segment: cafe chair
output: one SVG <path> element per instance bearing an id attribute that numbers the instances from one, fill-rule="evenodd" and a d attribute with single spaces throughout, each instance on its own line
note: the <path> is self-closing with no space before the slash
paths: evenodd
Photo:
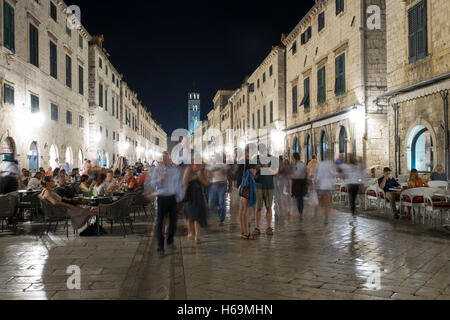
<path id="1" fill-rule="evenodd" d="M 64 228 L 66 231 L 66 235 L 69 239 L 69 222 L 70 218 L 68 214 L 68 209 L 63 206 L 55 206 L 48 201 L 40 198 L 40 202 L 44 216 L 44 225 L 41 232 L 40 237 L 42 237 L 46 228 L 47 232 L 47 236 L 53 223 L 56 223 L 55 227 L 53 232 L 56 232 L 59 222 L 65 222 Z"/>
<path id="2" fill-rule="evenodd" d="M 447 181 L 430 181 L 428 184 L 430 188 L 442 188 L 440 189 L 448 190 L 448 185 L 449 185 Z"/>
<path id="3" fill-rule="evenodd" d="M 12 222 L 14 232 L 18 231 L 17 230 L 17 219 L 16 212 L 17 214 L 18 196 L 17 192 L 4 195 L 0 195 L 0 210 L 1 230 L 2 234 L 4 230 L 4 226 L 5 220 L 8 227 Z"/>
<path id="4" fill-rule="evenodd" d="M 147 208 L 151 201 L 146 198 L 143 192 L 144 191 L 138 191 L 135 195 L 132 203 L 132 207 L 134 215 L 134 221 L 135 219 L 136 212 L 143 212 L 145 215 L 145 217 L 148 217 L 147 210 Z"/>
<path id="5" fill-rule="evenodd" d="M 24 214 L 25 210 L 29 210 L 31 212 L 30 217 L 30 222 L 34 221 L 33 220 L 33 214 L 37 216 L 41 207 L 40 203 L 39 194 L 38 192 L 35 192 L 31 193 L 26 193 L 19 197 L 18 208 L 18 209 L 22 214 L 22 218 L 24 218 Z"/>
<path id="6" fill-rule="evenodd" d="M 100 204 L 98 208 L 99 208 L 99 225 L 103 225 L 103 220 L 107 220 L 110 224 L 110 234 L 114 233 L 113 232 L 113 224 L 117 222 L 121 223 L 120 212 L 123 206 L 122 205 L 126 199 L 122 198 L 117 201 L 113 203 L 109 204 Z"/>
<path id="7" fill-rule="evenodd" d="M 412 217 L 414 223 L 415 220 L 415 213 L 417 208 L 417 214 L 420 215 L 420 209 L 425 207 L 424 196 L 424 192 L 426 188 L 413 188 L 411 189 L 407 189 L 402 192 L 400 196 L 400 214 L 404 213 L 403 212 L 403 207 L 410 207 L 412 212 Z M 425 223 L 425 213 L 422 221 Z"/>
<path id="8" fill-rule="evenodd" d="M 424 192 L 425 208 L 425 215 L 429 216 L 432 220 L 434 222 L 436 221 L 435 216 L 440 215 L 440 225 L 442 226 L 444 212 L 449 212 L 450 208 L 450 203 L 446 197 L 437 196 L 437 194 L 442 193 L 442 189 L 438 188 L 426 188 Z M 433 223 L 435 228 L 436 224 L 437 223 Z"/>
<path id="9" fill-rule="evenodd" d="M 365 194 L 365 209 L 366 211 L 373 205 L 371 204 L 375 204 L 377 209 L 381 208 L 380 207 L 380 199 L 378 195 L 378 185 L 371 185 L 367 187 Z"/>

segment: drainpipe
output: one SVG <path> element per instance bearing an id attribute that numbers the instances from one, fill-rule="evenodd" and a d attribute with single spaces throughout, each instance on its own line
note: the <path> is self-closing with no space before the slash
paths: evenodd
<path id="1" fill-rule="evenodd" d="M 367 84 L 367 72 L 366 49 L 366 0 L 362 0 L 361 7 L 361 22 L 360 26 L 361 48 L 361 59 L 362 67 L 361 65 L 362 81 L 362 86 L 364 94 L 365 121 L 365 129 L 363 139 L 363 162 L 367 168 L 367 148 L 368 126 L 368 107 Z M 352 138 L 355 139 L 355 137 Z"/>
<path id="2" fill-rule="evenodd" d="M 444 103 L 444 128 L 445 132 L 444 136 L 445 140 L 445 171 L 447 175 L 447 179 L 448 181 L 450 176 L 449 171 L 449 130 L 448 115 L 449 117 L 448 110 L 448 90 L 446 90 L 440 93 Z"/>
<path id="3" fill-rule="evenodd" d="M 400 105 L 396 104 L 392 106 L 394 111 L 394 116 L 395 130 L 394 135 L 395 133 L 395 149 L 394 153 L 395 159 L 395 172 L 397 179 L 400 173 L 400 162 L 399 158 L 400 154 L 399 153 L 400 149 L 399 142 L 399 106 Z"/>

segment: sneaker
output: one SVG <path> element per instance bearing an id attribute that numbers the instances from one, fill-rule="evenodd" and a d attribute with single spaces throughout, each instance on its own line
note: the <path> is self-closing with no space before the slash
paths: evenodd
<path id="1" fill-rule="evenodd" d="M 168 244 L 167 247 L 172 251 L 174 251 L 178 248 L 173 244 Z"/>

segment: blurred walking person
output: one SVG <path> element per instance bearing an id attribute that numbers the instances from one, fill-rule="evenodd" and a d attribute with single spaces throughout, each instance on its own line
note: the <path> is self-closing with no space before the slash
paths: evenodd
<path id="1" fill-rule="evenodd" d="M 336 166 L 331 160 L 327 160 L 319 163 L 317 167 L 315 182 L 314 182 L 316 187 L 318 198 L 319 196 L 319 205 L 323 212 L 324 216 L 324 224 L 327 225 L 329 224 L 329 218 L 331 207 L 332 195 L 335 189 L 336 179 Z M 327 154 L 329 154 L 326 159 L 331 159 L 331 150 L 327 150 Z"/>
<path id="2" fill-rule="evenodd" d="M 200 242 L 200 230 L 201 226 L 206 226 L 207 222 L 206 220 L 207 211 L 206 202 L 203 190 L 203 187 L 209 187 L 209 182 L 204 169 L 199 154 L 194 156 L 198 159 L 194 159 L 193 164 L 186 167 L 184 174 L 183 183 L 187 188 L 184 203 L 184 212 L 187 220 L 188 234 L 188 240 L 195 240 L 198 245 Z"/>
<path id="3" fill-rule="evenodd" d="M 160 257 L 164 257 L 164 250 L 165 238 L 163 234 L 164 217 L 169 216 L 169 228 L 167 236 L 167 244 L 168 248 L 174 251 L 176 247 L 174 244 L 174 238 L 176 230 L 176 225 L 178 216 L 177 203 L 181 202 L 183 198 L 183 191 L 182 182 L 183 178 L 181 169 L 173 164 L 168 152 L 164 152 L 162 165 L 158 167 L 154 170 L 150 185 L 155 191 L 154 195 L 157 196 L 157 223 L 156 230 L 158 242 L 158 253 Z"/>
<path id="4" fill-rule="evenodd" d="M 307 193 L 308 187 L 308 179 L 307 181 L 308 171 L 306 165 L 301 161 L 299 153 L 293 153 L 294 162 L 292 165 L 292 193 L 293 197 L 295 197 L 298 210 L 301 217 L 303 217 L 304 205 L 304 198 Z"/>
<path id="5" fill-rule="evenodd" d="M 352 217 L 356 215 L 356 202 L 360 187 L 366 181 L 368 177 L 362 165 L 353 154 L 349 154 L 349 162 L 341 165 L 343 173 L 345 183 L 347 184 L 348 188 L 350 207 L 352 213 Z"/>
<path id="6" fill-rule="evenodd" d="M 225 220 L 226 215 L 225 200 L 225 195 L 227 191 L 228 176 L 229 166 L 225 164 L 226 162 L 226 157 L 223 155 L 223 159 L 218 159 L 221 157 L 218 157 L 216 164 L 208 166 L 207 165 L 207 169 L 211 175 L 211 183 L 209 191 L 209 207 L 212 209 L 218 209 L 218 213 L 219 225 L 222 226 Z M 220 162 L 223 161 L 223 163 Z"/>

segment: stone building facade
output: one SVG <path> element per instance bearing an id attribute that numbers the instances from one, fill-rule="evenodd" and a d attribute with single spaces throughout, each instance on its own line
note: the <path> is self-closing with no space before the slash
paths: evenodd
<path id="1" fill-rule="evenodd" d="M 0 123 L 0 140 L 13 139 L 16 149 L 16 157 L 22 167 L 35 171 L 40 167 L 55 166 L 57 157 L 61 164 L 67 162 L 72 168 L 82 167 L 84 158 L 89 158 L 95 163 L 110 166 L 119 155 L 125 156 L 122 140 L 126 136 L 122 134 L 124 117 L 123 113 L 122 98 L 122 76 L 111 64 L 99 38 L 93 38 L 84 27 L 70 28 L 67 24 L 66 4 L 60 0 L 42 0 L 38 1 L 18 0 L 6 0 L 0 2 L 0 15 L 3 17 L 0 30 L 0 82 L 1 86 Z M 154 124 L 152 137 L 158 137 L 159 143 L 157 155 L 167 148 L 166 136 L 160 125 Z M 140 135 L 137 130 L 128 133 L 129 139 L 135 141 Z M 132 149 L 135 153 L 127 152 L 128 159 L 137 158 L 136 149 Z M 152 117 L 147 111 L 141 118 Z M 150 161 L 154 158 L 149 156 L 141 159 Z M 100 96 L 104 102 L 100 108 Z M 133 110 L 134 114 L 137 120 L 137 111 Z"/>
<path id="2" fill-rule="evenodd" d="M 264 60 L 247 80 L 249 88 L 248 100 L 249 116 L 247 123 L 247 132 L 246 136 L 249 143 L 265 144 L 272 155 L 279 155 L 284 153 L 284 142 L 282 136 L 273 133 L 284 131 L 286 127 L 286 121 L 285 106 L 286 100 L 285 77 L 286 73 L 285 66 L 285 50 L 283 46 L 275 46 Z"/>
<path id="3" fill-rule="evenodd" d="M 363 158 L 369 168 L 381 169 L 387 163 L 389 158 L 387 146 L 389 137 L 386 109 L 374 103 L 375 98 L 386 91 L 386 6 L 384 0 L 349 0 L 345 1 L 317 0 L 313 7 L 288 36 L 284 37 L 283 42 L 286 47 L 286 107 L 287 119 L 286 156 L 291 157 L 294 152 L 300 152 L 302 160 L 308 162 L 314 154 L 321 160 L 327 158 L 327 150 L 331 150 L 333 159 L 342 154 L 347 155 L 351 153 Z M 380 10 L 381 23 L 379 29 L 369 30 L 367 26 L 368 15 L 366 10 L 375 4 Z"/>
<path id="4" fill-rule="evenodd" d="M 88 119 L 88 43 L 91 37 L 85 29 L 71 30 L 66 28 L 66 5 L 61 1 L 15 1 L 5 0 L 0 5 L 2 20 L 0 47 L 0 80 L 2 88 L 1 92 L 0 141 L 8 136 L 12 138 L 16 145 L 16 157 L 21 166 L 35 171 L 40 167 L 47 167 L 54 164 L 55 159 L 59 158 L 60 163 L 69 163 L 71 167 L 79 166 L 88 152 L 87 148 L 89 136 Z"/>
<path id="5" fill-rule="evenodd" d="M 413 0 L 403 1 L 387 0 L 387 70 L 388 92 L 377 99 L 379 105 L 388 106 L 389 114 L 389 131 L 391 137 L 389 141 L 390 165 L 395 171 L 397 175 L 407 175 L 411 169 L 416 169 L 423 173 L 430 173 L 437 164 L 448 167 L 448 140 L 445 133 L 448 132 L 448 92 L 450 88 L 450 53 L 449 49 L 450 33 L 450 25 L 449 21 L 450 11 L 447 0 Z"/>

